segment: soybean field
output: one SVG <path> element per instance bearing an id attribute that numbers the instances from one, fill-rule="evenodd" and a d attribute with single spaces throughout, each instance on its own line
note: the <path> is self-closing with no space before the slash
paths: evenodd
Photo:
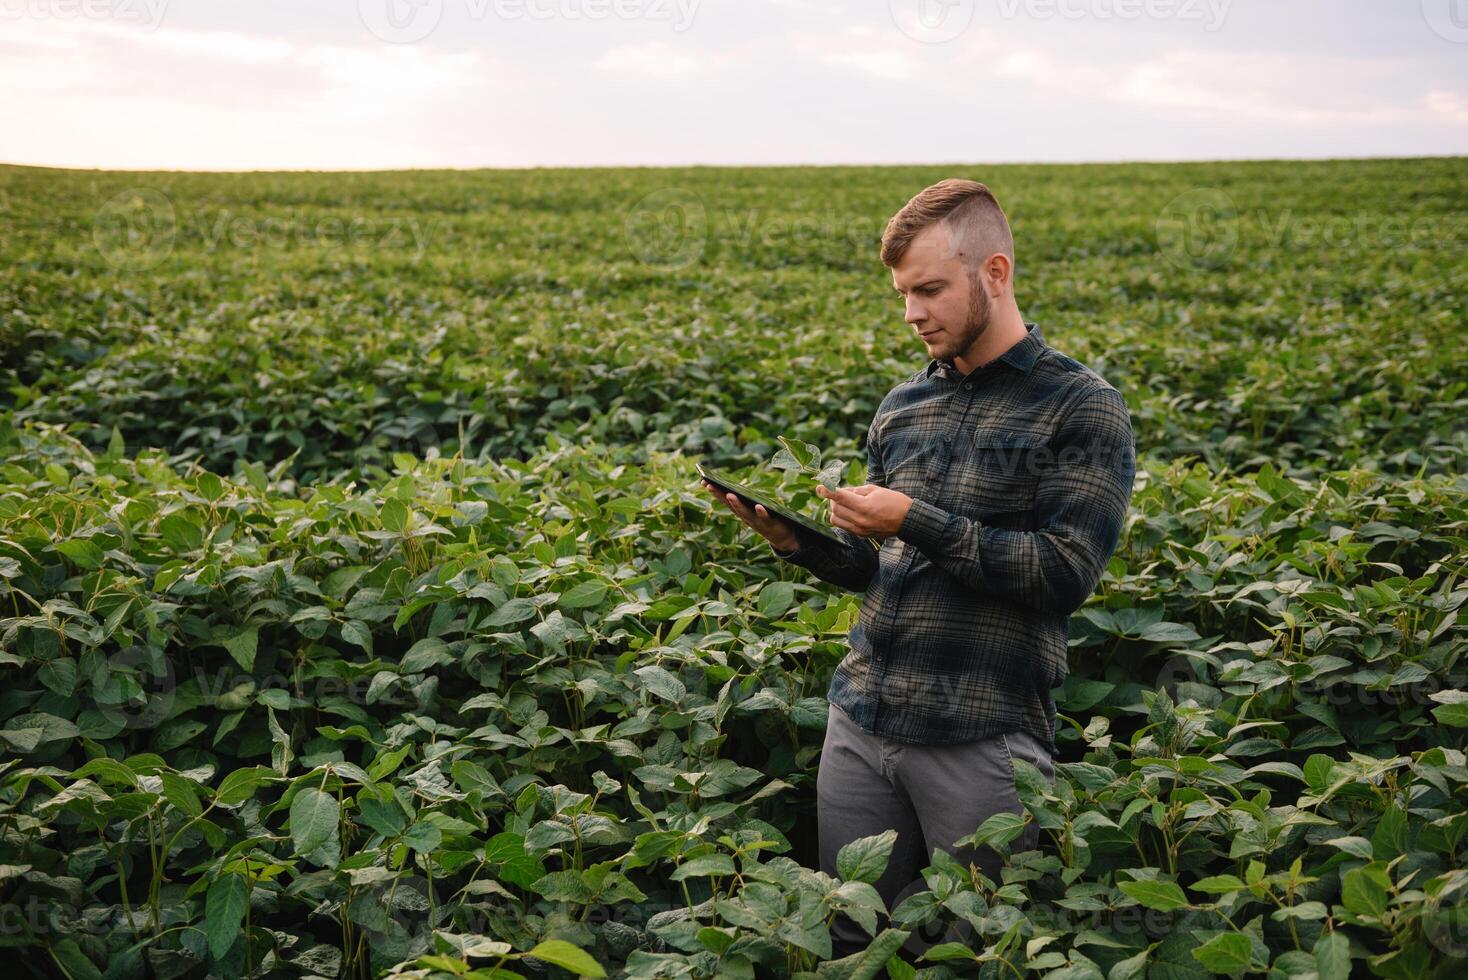
<path id="1" fill-rule="evenodd" d="M 0 953 L 22 974 L 75 980 L 208 977 L 1043 978 L 1066 980 L 1449 978 L 1468 972 L 1468 175 L 1463 158 L 1253 163 L 252 173 L 112 172 L 0 167 Z M 814 797 L 830 680 L 861 602 L 776 557 L 698 487 L 695 460 L 742 472 L 822 516 L 811 478 L 769 467 L 781 437 L 811 443 L 862 482 L 866 426 L 885 391 L 927 363 L 877 251 L 885 220 L 923 186 L 953 175 L 985 181 L 1013 222 L 1019 308 L 1052 346 L 1088 365 L 1125 394 L 1137 439 L 1137 479 L 1123 538 L 1094 596 L 1072 617 L 1055 784 L 1016 762 L 1023 814 L 986 820 L 974 837 L 1006 854 L 996 881 L 936 850 L 914 893 L 887 910 L 873 888 L 893 845 L 889 834 L 850 844 L 834 878 L 818 871 Z M 874 933 L 865 952 L 833 961 L 828 925 L 842 911 Z M 1038 850 L 1010 850 L 1028 821 L 1041 827 Z M 904 942 L 965 934 L 912 956 Z"/>

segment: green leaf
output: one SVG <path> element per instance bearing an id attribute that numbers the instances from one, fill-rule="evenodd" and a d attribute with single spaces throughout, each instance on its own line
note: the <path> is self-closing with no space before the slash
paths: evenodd
<path id="1" fill-rule="evenodd" d="M 272 766 L 279 775 L 283 776 L 287 775 L 293 756 L 290 737 L 279 724 L 273 709 L 267 706 L 267 721 L 272 740 Z"/>
<path id="2" fill-rule="evenodd" d="M 829 489 L 834 490 L 839 488 L 844 478 L 845 462 L 839 460 L 830 463 L 820 470 L 816 477 L 817 482 Z"/>
<path id="3" fill-rule="evenodd" d="M 135 788 L 139 786 L 138 777 L 132 770 L 120 762 L 104 756 L 92 759 L 71 774 L 72 780 L 84 777 L 95 777 L 101 781 Z"/>
<path id="4" fill-rule="evenodd" d="M 401 533 L 408 527 L 411 515 L 407 506 L 396 498 L 387 498 L 380 509 L 379 515 L 383 528 L 388 531 L 396 533 Z"/>
<path id="5" fill-rule="evenodd" d="M 1345 836 L 1322 842 L 1330 846 L 1336 847 L 1354 856 L 1370 862 L 1374 856 L 1371 842 L 1359 836 Z"/>
<path id="6" fill-rule="evenodd" d="M 1107 980 L 1142 980 L 1146 975 L 1146 969 L 1152 947 L 1148 947 L 1133 955 L 1120 960 L 1114 963 L 1107 975 Z"/>
<path id="7" fill-rule="evenodd" d="M 915 980 L 917 971 L 915 967 L 909 964 L 898 955 L 894 955 L 884 964 L 889 980 Z"/>
<path id="8" fill-rule="evenodd" d="M 605 970 L 597 963 L 595 959 L 578 947 L 566 941 L 553 939 L 542 942 L 529 951 L 529 955 L 568 970 L 580 976 L 597 977 L 606 977 Z"/>
<path id="9" fill-rule="evenodd" d="M 202 815 L 203 807 L 199 799 L 195 783 L 173 772 L 164 771 L 159 774 L 165 797 L 172 806 L 191 817 Z"/>
<path id="10" fill-rule="evenodd" d="M 1453 727 L 1468 727 L 1468 702 L 1454 702 L 1441 705 L 1432 709 L 1433 716 L 1439 723 Z"/>
<path id="11" fill-rule="evenodd" d="M 779 436 L 778 441 L 785 450 L 801 469 L 810 469 L 819 467 L 822 453 L 817 446 L 800 440 Z"/>
<path id="12" fill-rule="evenodd" d="M 188 554 L 201 549 L 204 541 L 204 531 L 200 526 L 178 512 L 165 516 L 160 523 L 160 531 L 164 540 L 176 554 Z"/>
<path id="13" fill-rule="evenodd" d="M 105 556 L 101 548 L 89 539 L 72 539 L 52 545 L 54 549 L 73 561 L 78 566 L 88 569 L 97 569 L 104 563 Z"/>
<path id="14" fill-rule="evenodd" d="M 1146 627 L 1141 634 L 1141 639 L 1153 642 L 1164 643 L 1186 643 L 1200 639 L 1198 632 L 1184 624 L 1169 622 L 1161 622 Z"/>
<path id="15" fill-rule="evenodd" d="M 650 664 L 639 668 L 635 672 L 647 690 L 659 698 L 674 704 L 681 702 L 687 693 L 686 686 L 673 674 L 664 668 L 655 664 Z"/>
<path id="16" fill-rule="evenodd" d="M 876 934 L 861 951 L 835 960 L 831 960 L 818 964 L 816 974 L 817 980 L 874 980 L 885 971 L 892 980 L 913 980 L 916 974 L 915 968 L 905 963 L 897 953 L 910 934 L 908 930 L 887 928 Z"/>
<path id="17" fill-rule="evenodd" d="M 590 904 L 595 893 L 580 873 L 573 869 L 548 873 L 533 883 L 532 890 L 551 901 L 581 904 Z"/>
<path id="18" fill-rule="evenodd" d="M 1312 948 L 1319 980 L 1349 980 L 1351 972 L 1350 945 L 1348 939 L 1339 932 L 1323 933 Z"/>
<path id="19" fill-rule="evenodd" d="M 1238 932 L 1225 932 L 1215 936 L 1200 946 L 1192 950 L 1192 955 L 1213 973 L 1224 974 L 1240 973 L 1248 969 L 1250 965 L 1252 952 L 1252 943 L 1248 936 Z"/>
<path id="20" fill-rule="evenodd" d="M 210 885 L 206 895 L 205 908 L 205 930 L 210 953 L 217 960 L 223 958 L 238 937 L 247 907 L 247 889 L 245 879 L 240 875 L 230 873 L 215 879 Z"/>
<path id="21" fill-rule="evenodd" d="M 879 834 L 853 840 L 842 846 L 837 855 L 837 874 L 845 881 L 858 881 L 875 884 L 886 868 L 897 836 L 896 829 L 889 829 Z"/>
<path id="22" fill-rule="evenodd" d="M 59 658 L 47 662 L 37 673 L 38 680 L 54 693 L 63 697 L 71 695 L 75 689 L 77 678 L 77 662 L 67 658 Z"/>
<path id="23" fill-rule="evenodd" d="M 721 875 L 731 875 L 736 873 L 732 858 L 729 854 L 716 853 L 693 858 L 678 866 L 669 876 L 672 881 L 682 881 L 691 877 L 701 877 Z"/>
<path id="24" fill-rule="evenodd" d="M 1223 874 L 1203 878 L 1189 886 L 1193 890 L 1211 894 L 1226 894 L 1231 892 L 1243 890 L 1246 886 L 1244 882 L 1236 876 L 1231 874 Z"/>
<path id="25" fill-rule="evenodd" d="M 357 802 L 362 822 L 376 832 L 388 838 L 396 837 L 404 831 L 407 818 L 395 799 L 386 798 L 389 794 L 380 799 L 371 788 L 365 788 L 357 795 Z"/>
<path id="26" fill-rule="evenodd" d="M 770 583 L 764 586 L 759 593 L 756 608 L 760 615 L 769 618 L 776 618 L 784 614 L 794 600 L 795 588 L 794 584 L 790 582 L 779 581 Z"/>
<path id="27" fill-rule="evenodd" d="M 519 624 L 535 617 L 536 613 L 536 606 L 527 598 L 511 598 L 493 612 L 484 625 L 495 628 Z"/>
<path id="28" fill-rule="evenodd" d="M 722 955 L 736 939 L 736 930 L 707 926 L 698 930 L 696 937 L 705 948 L 717 955 Z"/>
<path id="29" fill-rule="evenodd" d="M 578 609 L 599 605 L 604 599 L 608 591 L 608 587 L 605 583 L 595 580 L 589 580 L 580 583 L 560 595 L 559 605 L 565 609 Z"/>
<path id="30" fill-rule="evenodd" d="M 946 942 L 934 946 L 926 951 L 920 958 L 926 960 L 939 961 L 958 960 L 963 959 L 972 960 L 976 959 L 976 954 L 962 943 L 954 942 Z"/>
<path id="31" fill-rule="evenodd" d="M 215 803 L 224 806 L 233 806 L 241 804 L 252 797 L 256 788 L 267 783 L 276 777 L 276 772 L 260 765 L 230 772 L 221 782 L 216 792 Z"/>
<path id="32" fill-rule="evenodd" d="M 373 651 L 373 644 L 371 630 L 365 623 L 359 620 L 349 620 L 341 625 L 341 634 L 344 641 L 360 647 L 370 656 Z"/>
<path id="33" fill-rule="evenodd" d="M 1190 904 L 1181 888 L 1174 882 L 1146 880 L 1122 881 L 1117 884 L 1123 892 L 1147 908 L 1163 911 L 1170 911 L 1186 907 Z"/>
<path id="34" fill-rule="evenodd" d="M 1329 756 L 1318 753 L 1308 757 L 1301 769 L 1308 787 L 1317 793 L 1328 788 L 1335 761 Z"/>
<path id="35" fill-rule="evenodd" d="M 30 712 L 9 718 L 5 726 L 7 730 L 40 730 L 39 741 L 44 742 L 69 740 L 78 736 L 79 731 L 75 723 L 46 712 Z"/>
<path id="36" fill-rule="evenodd" d="M 196 485 L 199 491 L 200 495 L 211 502 L 221 499 L 224 493 L 224 486 L 222 480 L 215 474 L 206 470 L 200 473 L 196 481 Z"/>
<path id="37" fill-rule="evenodd" d="M 7 746 L 10 751 L 23 754 L 33 752 L 41 743 L 45 732 L 39 726 L 29 728 L 7 728 L 0 731 L 0 742 Z"/>
<path id="38" fill-rule="evenodd" d="M 66 973 L 74 980 L 103 980 L 103 974 L 83 952 L 75 940 L 66 938 L 54 944 L 52 949 L 57 960 L 64 968 Z"/>
<path id="39" fill-rule="evenodd" d="M 1355 914 L 1380 917 L 1387 907 L 1389 882 L 1384 871 L 1377 867 L 1367 866 L 1351 870 L 1343 875 L 1341 881 L 1342 905 Z"/>
<path id="40" fill-rule="evenodd" d="M 340 600 L 345 600 L 348 593 L 361 577 L 371 570 L 371 566 L 363 565 L 350 565 L 335 569 L 326 576 L 321 584 L 322 591 L 327 595 Z"/>
<path id="41" fill-rule="evenodd" d="M 258 625 L 251 624 L 239 630 L 232 636 L 224 641 L 224 645 L 235 661 L 246 671 L 253 671 L 258 642 Z"/>
<path id="42" fill-rule="evenodd" d="M 165 723 L 158 728 L 153 739 L 153 750 L 162 753 L 169 752 L 188 742 L 206 729 L 207 722 L 180 718 Z"/>
<path id="43" fill-rule="evenodd" d="M 454 659 L 446 643 L 438 637 L 427 637 L 415 643 L 404 656 L 400 664 L 400 671 L 407 674 L 423 672 L 431 668 L 451 663 Z"/>
<path id="44" fill-rule="evenodd" d="M 296 855 L 310 854 L 332 839 L 336 833 L 340 818 L 338 802 L 334 797 L 312 786 L 299 791 L 293 799 L 290 809 L 290 826 Z"/>
<path id="45" fill-rule="evenodd" d="M 431 824 L 420 822 L 411 826 L 402 838 L 403 842 L 419 853 L 430 853 L 442 843 L 442 833 L 439 828 Z"/>

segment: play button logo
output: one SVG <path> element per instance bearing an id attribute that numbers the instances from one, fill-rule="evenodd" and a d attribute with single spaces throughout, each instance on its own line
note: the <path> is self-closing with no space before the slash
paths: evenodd
<path id="1" fill-rule="evenodd" d="M 443 0 L 358 0 L 359 14 L 363 24 L 370 32 L 383 41 L 398 44 L 413 43 L 423 39 L 434 31 L 443 16 Z"/>
<path id="2" fill-rule="evenodd" d="M 1443 39 L 1456 43 L 1468 43 L 1468 0 L 1422 0 L 1422 14 L 1429 27 Z"/>

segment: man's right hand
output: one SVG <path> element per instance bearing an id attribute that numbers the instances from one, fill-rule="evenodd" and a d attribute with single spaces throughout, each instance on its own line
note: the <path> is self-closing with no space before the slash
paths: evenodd
<path id="1" fill-rule="evenodd" d="M 800 547 L 798 538 L 790 524 L 783 519 L 770 514 L 763 505 L 757 504 L 752 508 L 732 492 L 726 493 L 705 479 L 702 484 L 710 494 L 723 503 L 746 524 L 770 542 L 773 547 L 782 552 L 793 552 Z"/>

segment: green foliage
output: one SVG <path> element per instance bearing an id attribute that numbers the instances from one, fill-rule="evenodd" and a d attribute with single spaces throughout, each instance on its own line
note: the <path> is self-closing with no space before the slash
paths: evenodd
<path id="1" fill-rule="evenodd" d="M 861 461 L 860 439 L 882 392 L 923 364 L 874 256 L 881 220 L 936 169 L 821 170 L 610 172 L 579 175 L 574 188 L 541 174 L 119 175 L 1 168 L 0 363 L 8 398 L 0 417 L 0 889 L 6 953 L 32 972 L 89 976 L 902 977 L 1454 977 L 1468 953 L 1465 558 L 1463 266 L 1430 234 L 1388 249 L 1277 241 L 1280 220 L 1324 222 L 1365 202 L 1434 228 L 1462 209 L 1460 163 L 1421 161 L 995 169 L 991 177 L 1025 244 L 1020 304 L 1056 347 L 1098 369 L 1128 395 L 1142 453 L 1131 513 L 1096 596 L 1071 620 L 1071 673 L 1054 692 L 1061 719 L 1056 783 L 1014 759 L 1022 812 L 989 819 L 973 836 L 1004 855 L 997 881 L 935 850 L 915 892 L 889 910 L 874 890 L 895 843 L 887 833 L 844 847 L 834 876 L 815 869 L 815 783 L 830 680 L 860 602 L 772 560 L 698 488 L 688 456 L 757 469 L 775 453 L 814 505 L 810 474 Z M 623 217 L 633 201 L 672 181 L 732 214 L 807 216 L 831 207 L 873 234 L 816 236 L 716 220 L 697 265 L 667 270 L 627 256 Z M 207 234 L 219 218 L 391 217 L 434 222 L 423 255 L 308 244 L 240 249 Z M 108 264 L 91 234 L 99 203 L 142 179 L 166 192 L 181 220 L 171 253 L 145 272 Z M 1174 263 L 1156 239 L 1155 218 L 1179 193 L 1223 186 L 1242 212 L 1234 251 L 1205 267 Z M 864 952 L 833 960 L 828 926 L 839 912 L 874 937 Z M 903 943 L 953 929 L 963 935 L 914 955 Z"/>
<path id="2" fill-rule="evenodd" d="M 802 474 L 813 476 L 816 481 L 829 489 L 835 489 L 841 484 L 846 463 L 841 460 L 834 460 L 822 466 L 822 450 L 817 446 L 780 435 L 778 439 L 782 447 L 772 458 L 770 464 L 773 468 L 792 471 Z"/>

